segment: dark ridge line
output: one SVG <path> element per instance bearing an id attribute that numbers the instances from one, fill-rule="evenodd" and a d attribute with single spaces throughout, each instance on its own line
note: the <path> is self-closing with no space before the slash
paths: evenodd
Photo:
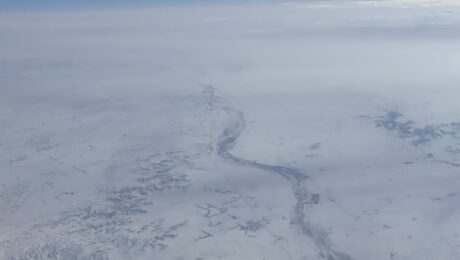
<path id="1" fill-rule="evenodd" d="M 456 122 L 440 124 L 436 125 L 427 125 L 420 127 L 416 126 L 414 121 L 410 120 L 402 121 L 401 119 L 404 115 L 396 111 L 387 111 L 385 115 L 377 117 L 375 121 L 376 126 L 383 128 L 388 131 L 394 133 L 400 138 L 405 139 L 407 138 L 412 139 L 412 143 L 417 146 L 429 143 L 435 140 L 440 139 L 446 136 L 449 136 L 453 138 L 459 138 L 460 130 L 460 122 Z"/>

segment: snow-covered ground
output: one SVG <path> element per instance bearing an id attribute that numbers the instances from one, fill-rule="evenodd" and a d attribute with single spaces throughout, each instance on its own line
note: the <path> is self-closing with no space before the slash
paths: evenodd
<path id="1" fill-rule="evenodd" d="M 330 1 L 324 2 L 253 4 L 204 4 L 138 9 L 20 12 L 0 12 L 0 259 L 15 260 L 61 259 L 66 260 L 136 259 L 183 260 L 239 259 L 252 260 L 310 259 L 343 260 L 460 260 L 460 34 L 460 7 L 457 1 Z"/>

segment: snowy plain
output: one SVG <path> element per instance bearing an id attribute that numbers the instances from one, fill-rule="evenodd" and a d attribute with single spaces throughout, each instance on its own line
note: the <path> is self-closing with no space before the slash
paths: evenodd
<path id="1" fill-rule="evenodd" d="M 460 260 L 460 55 L 460 5 L 454 1 L 328 1 L 323 2 L 254 4 L 202 4 L 131 9 L 21 12 L 0 12 L 0 259 L 17 260 L 59 259 L 66 260 L 136 259 L 183 260 L 237 259 L 254 260 L 308 259 L 345 260 Z"/>

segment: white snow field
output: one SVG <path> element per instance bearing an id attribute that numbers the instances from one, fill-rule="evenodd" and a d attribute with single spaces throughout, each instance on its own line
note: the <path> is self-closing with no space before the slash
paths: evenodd
<path id="1" fill-rule="evenodd" d="M 208 4 L 161 6 L 146 8 L 20 12 L 0 11 L 0 260 L 80 260 L 133 259 L 148 260 L 460 260 L 460 5 L 454 1 L 317 1 L 304 3 Z"/>

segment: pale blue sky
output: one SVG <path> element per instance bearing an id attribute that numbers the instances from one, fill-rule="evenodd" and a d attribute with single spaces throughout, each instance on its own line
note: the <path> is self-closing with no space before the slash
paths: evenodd
<path id="1" fill-rule="evenodd" d="M 179 5 L 188 4 L 211 3 L 233 3 L 256 2 L 287 2 L 287 0 L 222 0 L 218 1 L 214 0 L 138 0 L 134 1 L 122 0 L 0 0 L 0 11 L 11 10 L 36 10 L 59 9 L 72 9 L 115 8 L 133 7 L 159 5 Z"/>

